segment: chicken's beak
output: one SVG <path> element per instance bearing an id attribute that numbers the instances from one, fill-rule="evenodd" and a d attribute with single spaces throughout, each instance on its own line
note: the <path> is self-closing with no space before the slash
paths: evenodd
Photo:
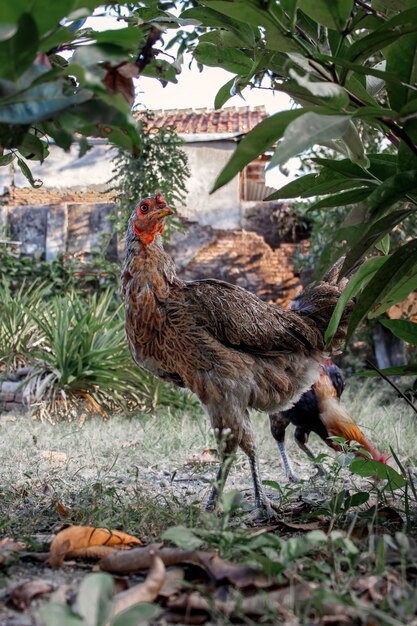
<path id="1" fill-rule="evenodd" d="M 154 218 L 158 220 L 162 219 L 168 216 L 173 214 L 173 212 L 169 207 L 165 207 L 152 213 L 152 218 Z"/>

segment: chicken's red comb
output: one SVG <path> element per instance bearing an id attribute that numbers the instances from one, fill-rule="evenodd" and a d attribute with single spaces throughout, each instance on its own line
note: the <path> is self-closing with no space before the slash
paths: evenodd
<path id="1" fill-rule="evenodd" d="M 162 195 L 159 191 L 155 196 L 156 203 L 159 205 L 165 205 L 167 204 Z"/>

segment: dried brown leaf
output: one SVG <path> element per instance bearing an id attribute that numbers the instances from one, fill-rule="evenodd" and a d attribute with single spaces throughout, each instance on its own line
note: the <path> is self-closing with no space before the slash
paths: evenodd
<path id="1" fill-rule="evenodd" d="M 186 462 L 186 466 L 190 466 L 211 465 L 219 463 L 219 458 L 218 453 L 216 449 L 209 448 L 205 448 L 201 453 L 192 455 Z"/>
<path id="2" fill-rule="evenodd" d="M 126 534 L 120 531 L 101 528 L 78 526 L 69 526 L 60 532 L 53 540 L 50 549 L 49 564 L 56 567 L 61 565 L 67 556 L 74 556 L 74 551 L 95 546 L 112 546 L 120 549 L 124 549 L 128 548 L 132 545 L 142 545 L 141 541 L 135 537 Z"/>
<path id="3" fill-rule="evenodd" d="M 10 599 L 13 604 L 18 610 L 23 611 L 27 609 L 34 597 L 53 591 L 53 585 L 45 581 L 38 580 L 34 581 L 25 581 L 21 583 L 13 589 L 10 595 Z"/>
<path id="4" fill-rule="evenodd" d="M 135 74 L 130 66 L 134 64 L 124 63 L 116 67 L 112 67 L 108 64 L 104 65 L 107 71 L 103 81 L 108 90 L 115 93 L 120 93 L 124 96 L 131 106 L 133 105 L 135 96 L 133 79 L 132 78 Z M 138 72 L 138 67 L 132 66 L 136 68 L 136 72 Z"/>
<path id="5" fill-rule="evenodd" d="M 22 551 L 26 549 L 27 547 L 25 543 L 18 541 L 14 541 L 12 538 L 6 537 L 0 540 L 0 566 L 8 561 L 10 557 L 13 553 L 17 553 Z"/>
<path id="6" fill-rule="evenodd" d="M 166 570 L 163 561 L 153 553 L 151 566 L 150 570 L 144 582 L 136 585 L 115 595 L 115 600 L 114 616 L 136 604 L 142 602 L 153 602 L 157 597 L 164 583 Z"/>

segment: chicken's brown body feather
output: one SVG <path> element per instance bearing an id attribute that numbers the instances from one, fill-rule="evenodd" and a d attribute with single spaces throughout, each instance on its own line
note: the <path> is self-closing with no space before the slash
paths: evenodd
<path id="1" fill-rule="evenodd" d="M 287 311 L 265 302 L 244 289 L 214 279 L 183 282 L 177 277 L 174 263 L 163 249 L 159 233 L 149 245 L 136 236 L 134 212 L 127 235 L 125 262 L 122 273 L 122 287 L 126 308 L 126 332 L 132 356 L 138 365 L 158 376 L 190 389 L 196 394 L 210 415 L 213 427 L 220 433 L 229 428 L 230 434 L 225 447 L 226 453 L 234 452 L 238 444 L 249 457 L 257 494 L 255 443 L 248 408 L 271 412 L 284 409 L 294 404 L 303 392 L 310 387 L 319 376 L 319 363 L 324 351 L 324 332 L 340 293 L 339 286 L 321 283 L 305 296 L 297 311 Z M 345 314 L 336 343 L 343 337 L 347 318 Z M 263 504 L 263 493 L 259 483 L 260 494 L 259 503 Z"/>

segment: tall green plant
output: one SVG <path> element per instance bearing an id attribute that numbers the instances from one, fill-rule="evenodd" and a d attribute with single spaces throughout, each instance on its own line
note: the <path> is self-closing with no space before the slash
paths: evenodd
<path id="1" fill-rule="evenodd" d="M 45 338 L 43 331 L 36 324 L 32 315 L 40 311 L 44 305 L 44 299 L 48 291 L 44 283 L 36 282 L 30 283 L 22 282 L 16 293 L 12 291 L 8 282 L 4 281 L 0 283 L 0 365 L 6 370 L 15 367 L 18 363 L 25 364 L 31 351 L 41 346 Z"/>
<path id="2" fill-rule="evenodd" d="M 188 161 L 186 154 L 181 148 L 183 142 L 178 136 L 174 126 L 170 125 L 159 127 L 155 125 L 155 114 L 149 111 L 140 112 L 139 131 L 142 141 L 142 150 L 140 156 L 136 158 L 124 149 L 120 149 L 113 161 L 115 166 L 114 188 L 117 198 L 117 207 L 115 217 L 115 227 L 120 232 L 125 232 L 128 220 L 132 211 L 140 198 L 153 195 L 157 192 L 161 192 L 169 205 L 173 206 L 184 201 L 186 190 L 186 182 L 189 176 Z"/>
<path id="3" fill-rule="evenodd" d="M 36 400 L 45 402 L 54 410 L 85 397 L 96 410 L 97 404 L 107 409 L 125 409 L 129 406 L 152 408 L 162 405 L 181 406 L 186 402 L 178 392 L 169 390 L 168 385 L 161 389 L 161 383 L 153 384 L 153 378 L 140 369 L 134 367 L 126 343 L 123 316 L 123 307 L 115 301 L 114 294 L 110 289 L 102 295 L 93 295 L 88 301 L 75 292 L 51 298 L 40 311 L 33 311 L 31 315 L 36 333 L 43 336 L 42 345 L 31 350 L 28 356 L 33 367 L 33 373 L 30 380 L 31 390 Z"/>

